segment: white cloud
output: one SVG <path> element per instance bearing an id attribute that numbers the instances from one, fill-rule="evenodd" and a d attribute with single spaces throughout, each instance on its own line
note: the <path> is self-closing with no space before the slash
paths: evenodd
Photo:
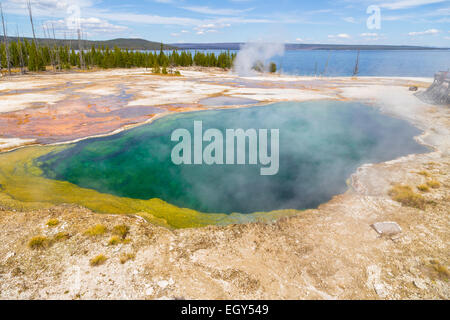
<path id="1" fill-rule="evenodd" d="M 228 23 L 207 23 L 205 24 L 201 24 L 194 28 L 194 30 L 196 30 L 198 35 L 202 35 L 206 33 L 214 33 L 218 32 L 219 29 L 221 29 L 232 26 Z"/>
<path id="2" fill-rule="evenodd" d="M 351 37 L 351 36 L 345 33 L 339 33 L 341 34 L 333 35 L 328 35 L 328 38 L 333 39 L 337 38 L 340 39 L 350 39 Z"/>
<path id="3" fill-rule="evenodd" d="M 82 32 L 91 36 L 96 34 L 109 33 L 119 33 L 124 31 L 129 28 L 125 26 L 116 25 L 112 24 L 107 21 L 98 18 L 92 17 L 90 18 L 80 18 L 79 20 Z M 68 28 L 67 21 L 63 19 L 58 20 L 50 20 L 43 23 L 49 28 L 54 27 L 57 32 L 62 33 L 64 32 L 73 33 L 75 32 L 75 30 Z"/>
<path id="4" fill-rule="evenodd" d="M 387 3 L 384 3 L 380 4 L 380 7 L 392 10 L 405 9 L 420 6 L 437 3 L 441 3 L 447 1 L 445 0 L 402 0 L 400 1 L 395 1 Z"/>
<path id="5" fill-rule="evenodd" d="M 357 23 L 355 19 L 356 18 L 350 17 L 346 17 L 341 20 L 344 20 L 345 22 L 352 23 Z"/>
<path id="6" fill-rule="evenodd" d="M 429 35 L 434 35 L 439 33 L 440 31 L 436 29 L 428 29 L 428 30 L 420 32 L 409 32 L 408 35 L 411 36 Z"/>
<path id="7" fill-rule="evenodd" d="M 376 33 L 361 33 L 360 35 L 363 37 L 378 37 L 378 34 Z"/>
<path id="8" fill-rule="evenodd" d="M 246 12 L 253 10 L 252 8 L 240 10 L 234 9 L 224 9 L 212 8 L 205 6 L 191 6 L 189 7 L 180 7 L 183 9 L 197 13 L 199 13 L 209 15 L 221 15 L 228 16 L 239 15 Z"/>

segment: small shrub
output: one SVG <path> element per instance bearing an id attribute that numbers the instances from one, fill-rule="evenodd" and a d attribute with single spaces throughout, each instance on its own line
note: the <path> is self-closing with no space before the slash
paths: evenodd
<path id="1" fill-rule="evenodd" d="M 437 273 L 440 278 L 446 280 L 447 282 L 450 277 L 450 273 L 448 269 L 444 266 L 439 263 L 439 261 L 435 260 L 431 260 L 430 262 L 432 265 L 432 267 Z"/>
<path id="2" fill-rule="evenodd" d="M 125 225 L 118 225 L 113 228 L 113 234 L 118 236 L 122 238 L 123 239 L 125 239 L 128 234 L 130 229 L 129 226 Z"/>
<path id="3" fill-rule="evenodd" d="M 277 65 L 273 62 L 271 62 L 269 68 L 269 69 L 271 73 L 275 73 L 277 70 Z"/>
<path id="4" fill-rule="evenodd" d="M 402 185 L 396 185 L 390 189 L 388 193 L 391 198 L 405 206 L 421 209 L 425 209 L 426 200 L 421 195 L 414 192 L 410 186 Z"/>
<path id="5" fill-rule="evenodd" d="M 70 236 L 68 233 L 64 232 L 60 232 L 54 236 L 54 240 L 58 241 L 62 241 L 67 240 L 71 237 Z"/>
<path id="6" fill-rule="evenodd" d="M 84 232 L 85 235 L 92 236 L 97 236 L 105 234 L 107 230 L 105 226 L 100 224 L 99 224 L 95 226 L 90 228 Z"/>
<path id="7" fill-rule="evenodd" d="M 430 173 L 424 170 L 417 172 L 417 174 L 427 177 L 430 177 L 431 175 Z"/>
<path id="8" fill-rule="evenodd" d="M 426 184 L 422 184 L 418 186 L 417 185 L 417 189 L 420 191 L 425 192 L 429 192 L 430 190 L 429 186 Z"/>
<path id="9" fill-rule="evenodd" d="M 121 243 L 121 238 L 118 237 L 118 236 L 114 236 L 109 240 L 108 245 L 112 246 L 117 245 L 120 243 Z"/>
<path id="10" fill-rule="evenodd" d="M 93 266 L 98 266 L 104 264 L 107 260 L 108 258 L 102 254 L 99 255 L 95 257 L 90 260 L 90 265 Z"/>
<path id="11" fill-rule="evenodd" d="M 49 227 L 54 227 L 58 225 L 60 224 L 58 223 L 60 223 L 58 219 L 51 219 L 45 224 Z"/>
<path id="12" fill-rule="evenodd" d="M 125 264 L 126 262 L 130 260 L 134 260 L 135 258 L 135 254 L 133 253 L 125 253 L 121 254 L 120 258 L 120 262 L 121 264 Z"/>
<path id="13" fill-rule="evenodd" d="M 440 187 L 441 185 L 439 181 L 435 179 L 429 181 L 427 181 L 427 185 L 432 188 L 435 189 L 441 188 Z"/>
<path id="14" fill-rule="evenodd" d="M 47 248 L 50 244 L 51 243 L 49 239 L 47 237 L 41 236 L 38 236 L 31 238 L 28 244 L 29 247 L 34 250 L 43 249 Z"/>

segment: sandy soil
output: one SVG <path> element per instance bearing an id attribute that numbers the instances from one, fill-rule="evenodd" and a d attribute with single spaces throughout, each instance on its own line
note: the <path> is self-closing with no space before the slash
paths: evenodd
<path id="1" fill-rule="evenodd" d="M 15 78 L 15 87 L 0 82 L 0 95 L 17 96 L 23 102 L 14 106 L 15 112 L 6 104 L 0 104 L 0 139 L 10 138 L 17 145 L 21 139 L 32 139 L 38 143 L 59 142 L 96 134 L 106 134 L 130 124 L 119 120 L 110 126 L 98 126 L 109 121 L 110 112 L 139 105 L 163 108 L 162 114 L 205 108 L 197 103 L 201 98 L 218 95 L 252 98 L 261 101 L 303 101 L 313 99 L 362 100 L 391 114 L 409 121 L 425 132 L 417 140 L 434 148 L 429 154 L 413 155 L 385 163 L 363 165 L 349 180 L 349 190 L 315 210 L 309 210 L 270 224 L 231 225 L 224 227 L 213 226 L 197 229 L 172 230 L 155 226 L 136 216 L 95 214 L 83 208 L 67 205 L 28 212 L 20 212 L 0 207 L 0 299 L 171 299 L 175 298 L 214 299 L 240 298 L 263 299 L 449 299 L 448 270 L 449 263 L 450 125 L 448 107 L 427 105 L 418 100 L 407 88 L 414 84 L 422 90 L 430 84 L 431 79 L 381 78 L 330 78 L 318 79 L 307 77 L 265 76 L 243 79 L 224 72 L 209 73 L 202 70 L 182 70 L 183 77 L 160 77 L 148 75 L 145 70 L 116 70 L 88 74 L 40 75 Z M 397 183 L 410 186 L 425 199 L 425 205 L 419 209 L 393 201 L 388 191 Z M 393 221 L 400 225 L 402 232 L 394 236 L 379 236 L 371 226 L 374 222 Z M 113 245 L 108 245 L 114 225 L 129 225 L 130 231 L 125 240 Z M 31 89 L 33 95 L 67 95 L 43 106 L 34 104 L 36 100 L 25 101 Z M 84 104 L 67 103 L 88 93 L 90 99 L 99 98 L 97 106 L 93 112 Z M 102 223 L 108 230 L 97 236 L 87 236 L 85 230 Z M 36 249 L 29 248 L 29 240 L 36 236 L 45 236 L 44 247 Z M 426 192 L 420 192 L 416 187 L 432 180 L 440 184 Z M 89 261 L 101 253 L 108 259 L 100 266 L 92 266 Z M 57 125 L 59 119 L 70 119 L 70 128 Z M 86 114 L 99 113 L 92 123 L 85 120 Z M 52 227 L 45 225 L 51 219 L 57 219 L 59 224 Z M 143 119 L 134 119 L 134 124 L 151 119 L 153 114 Z M 83 126 L 89 128 L 76 134 L 70 134 Z M 15 121 L 21 121 L 20 130 L 15 129 Z"/>

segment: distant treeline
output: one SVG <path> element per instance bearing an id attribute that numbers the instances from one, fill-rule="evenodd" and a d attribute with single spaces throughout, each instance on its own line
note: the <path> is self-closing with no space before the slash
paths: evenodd
<path id="1" fill-rule="evenodd" d="M 107 46 L 96 47 L 93 45 L 90 49 L 80 50 L 70 49 L 69 45 L 63 46 L 36 43 L 34 40 L 30 41 L 17 39 L 17 41 L 9 42 L 7 52 L 5 43 L 1 43 L 0 54 L 1 67 L 5 69 L 12 68 L 21 68 L 22 72 L 27 71 L 45 71 L 47 66 L 53 66 L 53 70 L 68 70 L 74 67 L 85 69 L 96 67 L 107 69 L 112 68 L 124 68 L 141 67 L 152 68 L 155 73 L 166 73 L 168 68 L 180 66 L 194 66 L 227 68 L 231 68 L 236 54 L 228 52 L 223 52 L 219 54 L 199 52 L 180 51 L 174 50 L 170 52 L 165 51 L 162 43 L 159 51 L 135 51 L 127 49 L 121 49 L 117 46 L 111 49 Z"/>

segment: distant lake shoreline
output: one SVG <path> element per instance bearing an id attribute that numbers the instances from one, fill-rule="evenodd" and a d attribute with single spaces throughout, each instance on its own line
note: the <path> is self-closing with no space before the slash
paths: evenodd
<path id="1" fill-rule="evenodd" d="M 450 50 L 443 50 L 434 49 L 430 50 L 360 50 L 359 72 L 357 76 L 412 77 L 433 77 L 436 72 L 450 70 Z M 279 72 L 289 75 L 310 76 L 352 76 L 355 66 L 358 53 L 358 50 L 327 50 L 320 49 L 316 50 L 286 50 L 283 56 L 275 56 L 269 60 L 277 64 Z M 195 50 L 181 49 L 193 52 L 197 51 L 208 52 L 219 54 L 225 50 L 220 49 L 214 50 Z M 234 53 L 240 50 L 229 50 Z"/>

